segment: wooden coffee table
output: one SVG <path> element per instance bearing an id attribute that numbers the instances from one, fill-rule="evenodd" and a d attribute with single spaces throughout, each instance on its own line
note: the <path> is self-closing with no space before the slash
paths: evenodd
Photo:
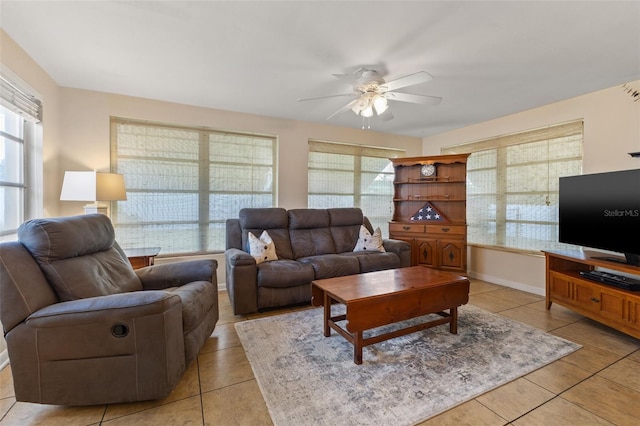
<path id="1" fill-rule="evenodd" d="M 312 305 L 317 306 L 324 306 L 324 336 L 329 338 L 332 328 L 354 345 L 354 362 L 362 365 L 362 351 L 363 347 L 396 337 L 448 323 L 452 334 L 457 334 L 457 307 L 468 303 L 469 281 L 465 276 L 420 266 L 410 267 L 312 281 Z M 395 331 L 364 338 L 362 333 L 366 330 L 432 313 L 436 313 L 442 317 Z M 332 316 L 331 304 L 338 303 L 346 305 L 346 314 Z M 346 329 L 338 323 L 346 320 Z"/>

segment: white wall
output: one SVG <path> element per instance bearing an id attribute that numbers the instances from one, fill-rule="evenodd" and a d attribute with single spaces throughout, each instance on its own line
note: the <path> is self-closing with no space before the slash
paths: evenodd
<path id="1" fill-rule="evenodd" d="M 619 86 L 611 88 L 548 105 L 448 132 L 423 139 L 423 155 L 438 155 L 442 147 L 464 143 L 578 119 L 584 119 L 583 174 L 640 168 L 640 159 L 630 157 L 627 153 L 640 151 L 640 102 L 636 102 Z M 468 275 L 543 295 L 545 283 L 544 270 L 545 264 L 543 255 L 520 254 L 515 252 L 477 247 L 469 247 Z M 640 90 L 640 81 L 630 82 L 632 87 Z"/>

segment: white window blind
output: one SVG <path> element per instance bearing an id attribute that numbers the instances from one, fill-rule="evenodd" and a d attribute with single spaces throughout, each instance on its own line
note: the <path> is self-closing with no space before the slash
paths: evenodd
<path id="1" fill-rule="evenodd" d="M 242 207 L 272 207 L 275 203 L 276 138 L 272 136 L 226 132 L 210 129 L 184 127 L 112 118 L 112 170 L 125 176 L 128 200 L 119 202 L 113 207 L 112 218 L 119 242 L 124 247 L 161 247 L 161 254 L 188 254 L 224 251 L 225 246 L 225 220 L 237 216 Z"/>
<path id="2" fill-rule="evenodd" d="M 6 108 L 21 116 L 26 120 L 38 123 L 42 121 L 42 116 L 43 110 L 41 101 L 27 90 L 23 89 L 20 84 L 15 82 L 16 79 L 5 75 L 0 75 L 0 103 Z"/>
<path id="3" fill-rule="evenodd" d="M 467 165 L 467 206 L 468 240 L 470 244 L 492 246 L 525 251 L 564 248 L 558 241 L 558 177 L 582 174 L 583 121 L 575 121 L 519 133 L 502 136 L 442 149 L 442 154 L 471 153 Z"/>
<path id="4" fill-rule="evenodd" d="M 309 143 L 308 166 L 308 208 L 359 207 L 371 222 L 374 228 L 380 227 L 384 236 L 388 236 L 388 224 L 392 216 L 394 190 L 393 185 L 394 171 L 389 159 L 406 155 L 404 150 L 312 140 Z"/>

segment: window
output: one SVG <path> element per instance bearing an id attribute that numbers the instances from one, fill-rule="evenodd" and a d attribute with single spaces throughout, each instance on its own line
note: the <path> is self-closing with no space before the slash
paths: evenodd
<path id="1" fill-rule="evenodd" d="M 116 202 L 111 216 L 122 247 L 161 247 L 163 254 L 185 254 L 219 252 L 225 250 L 225 220 L 237 216 L 242 207 L 270 207 L 275 205 L 276 139 L 271 136 L 225 132 L 203 128 L 192 128 L 113 118 L 112 123 L 112 171 L 124 174 L 128 201 Z"/>
<path id="2" fill-rule="evenodd" d="M 392 216 L 394 190 L 393 186 L 394 170 L 389 159 L 406 155 L 404 150 L 319 141 L 309 141 L 308 172 L 308 208 L 359 207 L 371 222 L 374 228 L 380 227 L 385 238 L 388 234 L 388 223 Z"/>
<path id="3" fill-rule="evenodd" d="M 558 177 L 581 174 L 582 162 L 583 122 L 579 121 L 551 126 L 544 128 L 446 148 L 441 151 L 448 154 L 470 152 L 467 167 L 467 206 L 468 240 L 470 244 L 485 245 L 527 251 L 536 251 L 544 249 L 562 248 L 562 244 L 558 243 Z"/>
<path id="4" fill-rule="evenodd" d="M 3 74 L 0 78 L 0 241 L 15 240 L 17 229 L 22 222 L 29 218 L 42 215 L 42 185 L 41 128 L 38 124 L 42 116 L 42 107 L 40 101 L 17 83 L 18 77 L 10 77 Z"/>

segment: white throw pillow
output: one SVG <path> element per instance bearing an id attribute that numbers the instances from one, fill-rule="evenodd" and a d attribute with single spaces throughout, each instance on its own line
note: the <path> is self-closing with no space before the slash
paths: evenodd
<path id="1" fill-rule="evenodd" d="M 382 235 L 379 227 L 374 231 L 373 236 L 364 225 L 361 225 L 358 241 L 353 251 L 356 252 L 364 251 L 377 252 L 385 252 L 383 245 Z"/>
<path id="2" fill-rule="evenodd" d="M 257 264 L 267 261 L 278 260 L 274 243 L 267 231 L 266 230 L 261 233 L 260 238 L 255 237 L 255 235 L 250 232 L 248 234 L 249 251 L 251 256 L 255 259 Z"/>

